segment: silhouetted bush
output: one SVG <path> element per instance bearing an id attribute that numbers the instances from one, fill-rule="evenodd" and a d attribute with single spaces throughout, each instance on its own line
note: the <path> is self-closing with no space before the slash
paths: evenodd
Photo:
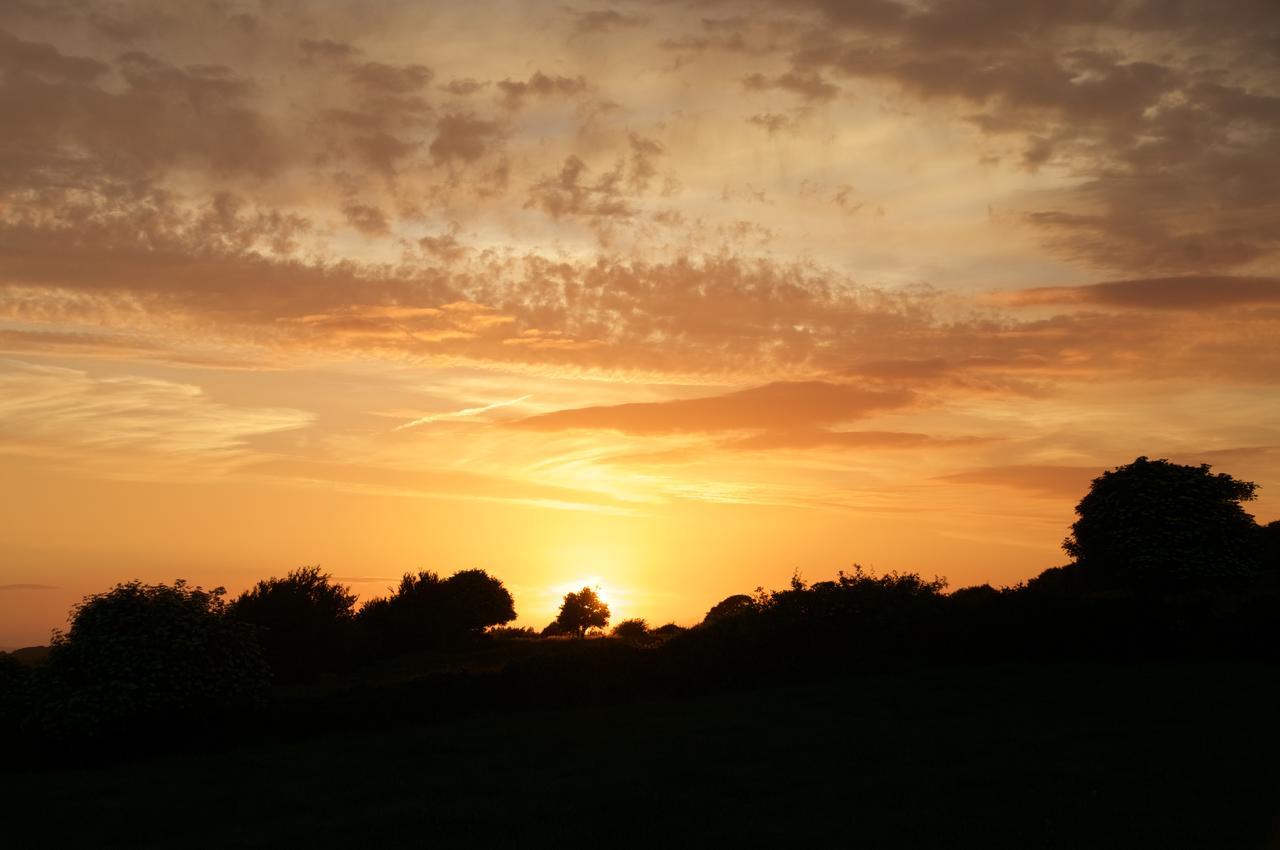
<path id="1" fill-rule="evenodd" d="M 269 682 L 269 668 L 251 627 L 227 615 L 222 588 L 206 591 L 179 580 L 173 585 L 147 585 L 137 581 L 119 584 L 107 592 L 88 596 L 73 609 L 69 631 L 55 636 L 48 665 L 49 685 L 35 710 L 35 723 L 43 733 L 72 737 L 95 737 L 126 728 L 137 731 L 162 730 L 167 724 L 215 714 L 254 702 L 262 696 Z"/>
<path id="2" fill-rule="evenodd" d="M 1256 525 L 1241 503 L 1254 499 L 1256 485 L 1222 473 L 1212 474 L 1210 465 L 1186 466 L 1140 457 L 1133 462 L 1104 473 L 1093 481 L 1089 491 L 1076 507 L 1077 520 L 1062 547 L 1082 566 L 1075 572 L 1077 581 L 1096 586 L 1130 586 L 1154 589 L 1170 583 L 1184 583 L 1253 575 L 1259 568 Z"/>
<path id="3" fill-rule="evenodd" d="M 623 620 L 616 624 L 612 631 L 613 636 L 626 640 L 642 642 L 649 636 L 650 631 L 644 618 L 632 618 Z"/>
<path id="4" fill-rule="evenodd" d="M 377 647 L 388 652 L 408 651 L 441 645 L 477 635 L 487 627 L 500 625 L 515 619 L 514 601 L 500 580 L 490 576 L 484 570 L 466 570 L 443 580 L 435 573 L 426 571 L 404 575 L 396 591 L 389 597 L 372 599 L 363 606 L 358 615 L 358 622 Z"/>
<path id="5" fill-rule="evenodd" d="M 590 587 L 584 587 L 580 591 L 567 593 L 554 624 L 560 634 L 572 634 L 582 638 L 589 628 L 606 628 L 610 615 L 609 608 Z"/>
<path id="6" fill-rule="evenodd" d="M 539 634 L 542 637 L 563 637 L 571 634 L 557 621 L 553 621 L 543 628 Z"/>
<path id="7" fill-rule="evenodd" d="M 722 600 L 711 608 L 704 617 L 703 623 L 712 623 L 717 620 L 747 612 L 754 608 L 755 601 L 751 596 L 744 594 L 735 594 Z"/>
<path id="8" fill-rule="evenodd" d="M 352 654 L 355 594 L 315 566 L 292 570 L 286 577 L 263 580 L 232 602 L 228 609 L 235 618 L 259 627 L 258 637 L 266 652 L 274 673 L 281 679 L 309 678 L 346 663 Z"/>

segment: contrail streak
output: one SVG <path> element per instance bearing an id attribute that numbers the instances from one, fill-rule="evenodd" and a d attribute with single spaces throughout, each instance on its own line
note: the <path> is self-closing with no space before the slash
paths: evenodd
<path id="1" fill-rule="evenodd" d="M 398 426 L 394 430 L 398 431 L 445 419 L 473 416 L 484 412 L 520 403 L 532 397 L 531 395 L 525 395 L 514 399 L 496 402 L 482 406 L 462 409 L 457 411 L 435 414 L 416 419 Z"/>

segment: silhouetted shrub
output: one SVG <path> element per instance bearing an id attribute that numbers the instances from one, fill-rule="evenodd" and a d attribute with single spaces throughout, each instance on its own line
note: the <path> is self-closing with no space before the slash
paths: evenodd
<path id="1" fill-rule="evenodd" d="M 613 636 L 626 640 L 635 641 L 644 641 L 650 634 L 646 621 L 642 618 L 633 618 L 623 620 L 616 624 L 612 631 Z"/>
<path id="2" fill-rule="evenodd" d="M 744 594 L 735 594 L 720 601 L 709 610 L 705 616 L 703 622 L 708 623 L 747 612 L 754 608 L 755 601 L 751 596 Z"/>
<path id="3" fill-rule="evenodd" d="M 651 633 L 654 635 L 665 639 L 685 631 L 685 629 L 674 622 L 669 622 L 653 629 Z"/>
<path id="4" fill-rule="evenodd" d="M 290 571 L 284 579 L 274 577 L 261 581 L 229 605 L 229 612 L 239 620 L 259 627 L 259 639 L 277 676 L 284 679 L 308 678 L 346 662 L 351 655 L 354 630 L 354 607 L 357 597 L 345 586 L 333 581 L 330 575 L 313 566 Z"/>
<path id="5" fill-rule="evenodd" d="M 1154 587 L 1172 582 L 1182 583 L 1252 575 L 1259 569 L 1255 521 L 1241 506 L 1255 497 L 1256 485 L 1222 473 L 1212 474 L 1210 465 L 1186 466 L 1140 457 L 1132 463 L 1104 473 L 1093 481 L 1089 491 L 1076 507 L 1077 520 L 1062 547 L 1084 568 L 1075 572 L 1079 581 L 1095 585 Z"/>
<path id="6" fill-rule="evenodd" d="M 357 619 L 366 633 L 384 651 L 405 651 L 437 646 L 478 634 L 488 627 L 499 625 L 515 619 L 514 601 L 501 581 L 482 570 L 466 570 L 443 580 L 435 573 L 426 571 L 404 575 L 396 591 L 389 597 L 372 599 L 361 608 Z"/>
<path id="7" fill-rule="evenodd" d="M 590 587 L 584 587 L 581 591 L 566 593 L 555 623 L 561 634 L 572 634 L 582 638 L 589 628 L 603 628 L 607 626 L 610 615 L 609 608 Z"/>
<path id="8" fill-rule="evenodd" d="M 162 729 L 166 723 L 211 714 L 257 701 L 269 683 L 269 669 L 252 627 L 227 616 L 222 587 L 207 591 L 179 580 L 173 585 L 147 585 L 137 581 L 119 584 L 107 592 L 88 596 L 73 609 L 69 631 L 55 636 L 48 666 L 52 682 L 37 709 L 39 727 L 52 734 L 90 737 L 126 727 L 133 730 Z"/>
<path id="9" fill-rule="evenodd" d="M 540 633 L 540 637 L 562 637 L 571 634 L 557 621 L 553 621 L 543 628 Z"/>

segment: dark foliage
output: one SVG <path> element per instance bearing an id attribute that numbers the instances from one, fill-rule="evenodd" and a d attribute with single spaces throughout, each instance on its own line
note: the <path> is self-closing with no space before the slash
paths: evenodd
<path id="1" fill-rule="evenodd" d="M 269 682 L 269 669 L 252 628 L 227 615 L 221 587 L 208 591 L 178 581 L 171 585 L 147 585 L 137 581 L 117 585 L 113 590 L 87 597 L 73 609 L 69 631 L 55 636 L 44 683 L 29 721 L 46 734 L 69 738 L 102 736 L 117 730 L 160 731 L 173 723 L 216 714 L 252 703 L 262 696 Z"/>
<path id="2" fill-rule="evenodd" d="M 616 624 L 612 631 L 612 636 L 635 642 L 644 642 L 651 634 L 646 621 L 642 618 L 633 618 L 623 620 Z"/>
<path id="3" fill-rule="evenodd" d="M 292 570 L 286 577 L 263 580 L 235 600 L 228 608 L 236 619 L 258 626 L 258 635 L 276 676 L 284 680 L 312 678 L 323 671 L 342 666 L 349 660 L 353 643 L 355 594 L 315 566 Z"/>
<path id="4" fill-rule="evenodd" d="M 492 638 L 498 640 L 513 640 L 517 641 L 526 640 L 536 640 L 539 636 L 539 632 L 531 627 L 494 626 L 487 630 L 487 634 Z"/>
<path id="5" fill-rule="evenodd" d="M 450 629 L 457 633 L 476 635 L 489 627 L 505 624 L 516 618 L 513 597 L 500 580 L 487 574 L 484 570 L 472 569 L 457 572 L 444 581 L 443 586 L 448 603 L 446 616 Z"/>
<path id="6" fill-rule="evenodd" d="M 558 621 L 553 621 L 543 628 L 539 634 L 542 637 L 560 637 L 567 636 L 569 633 L 565 631 Z"/>
<path id="7" fill-rule="evenodd" d="M 465 570 L 442 580 L 436 573 L 425 571 L 404 575 L 397 589 L 390 596 L 371 600 L 360 609 L 358 620 L 362 629 L 379 651 L 395 653 L 440 646 L 476 636 L 488 627 L 501 625 L 515 619 L 514 600 L 501 581 L 482 570 Z"/>
<path id="8" fill-rule="evenodd" d="M 589 628 L 603 628 L 607 626 L 610 615 L 609 608 L 590 587 L 584 587 L 581 591 L 566 593 L 554 625 L 558 634 L 571 634 L 581 638 Z"/>
<path id="9" fill-rule="evenodd" d="M 1273 574 L 1280 574 L 1280 521 L 1274 521 L 1266 525 L 1259 527 L 1257 535 L 1258 541 L 1259 561 L 1262 571 Z"/>
<path id="10" fill-rule="evenodd" d="M 14 729 L 30 710 L 32 682 L 34 671 L 8 654 L 0 652 L 0 727 Z"/>
<path id="11" fill-rule="evenodd" d="M 1210 465 L 1188 466 L 1140 457 L 1133 462 L 1107 472 L 1093 481 L 1091 488 L 1076 508 L 1078 518 L 1063 546 L 1079 565 L 1077 580 L 1095 586 L 1160 588 L 1172 583 L 1193 584 L 1255 574 L 1258 568 L 1256 523 L 1241 505 L 1255 498 L 1256 485 L 1222 473 L 1212 473 Z"/>
<path id="12" fill-rule="evenodd" d="M 943 580 L 926 581 L 914 574 L 872 575 L 857 564 L 850 573 L 841 572 L 836 580 L 807 584 L 797 576 L 786 590 L 768 592 L 760 589 L 748 604 L 739 600 L 730 604 L 733 613 L 709 618 L 700 626 L 675 637 L 664 646 L 664 653 L 679 668 L 696 669 L 698 675 L 756 678 L 791 671 L 879 666 L 928 657 L 936 640 L 946 600 Z"/>
<path id="13" fill-rule="evenodd" d="M 708 624 L 724 618 L 752 611 L 756 602 L 751 596 L 744 594 L 735 594 L 722 600 L 711 608 L 705 616 L 703 622 Z"/>

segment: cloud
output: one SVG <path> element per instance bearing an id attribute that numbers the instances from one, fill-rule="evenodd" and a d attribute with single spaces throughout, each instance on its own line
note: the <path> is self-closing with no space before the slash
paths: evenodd
<path id="1" fill-rule="evenodd" d="M 545 178 L 531 186 L 526 208 L 539 208 L 555 219 L 580 216 L 592 219 L 617 218 L 629 218 L 636 213 L 624 196 L 621 169 L 617 168 L 601 174 L 592 181 L 587 176 L 590 170 L 586 163 L 575 155 L 569 155 L 564 161 L 557 176 Z"/>
<path id="2" fill-rule="evenodd" d="M 342 209 L 347 221 L 355 229 L 369 236 L 384 236 L 389 234 L 391 230 L 389 219 L 381 209 L 373 206 L 361 204 L 348 204 Z"/>
<path id="3" fill-rule="evenodd" d="M 1005 2 L 984 3 L 980 14 L 969 3 L 934 0 L 918 3 L 894 2 L 814 3 L 824 21 L 791 56 L 793 74 L 831 73 L 851 79 L 891 83 L 912 99 L 949 104 L 994 141 L 1018 146 L 1017 162 L 1030 171 L 1056 166 L 1078 178 L 1057 193 L 1053 206 L 1038 206 L 1025 219 L 1041 233 L 1046 245 L 1066 258 L 1103 268 L 1153 272 L 1222 271 L 1274 257 L 1280 249 L 1280 161 L 1269 152 L 1280 129 L 1280 92 L 1275 85 L 1274 50 L 1260 33 L 1273 30 L 1274 15 L 1261 0 L 1234 4 L 1229 12 L 1212 2 L 1119 4 L 1074 0 L 1054 4 Z M 778 82 L 756 76 L 749 85 L 764 88 Z M 1187 51 L 1168 51 L 1173 42 L 1189 46 Z"/>
<path id="4" fill-rule="evenodd" d="M 758 73 L 751 74 L 742 80 L 744 88 L 749 91 L 762 91 L 770 89 L 780 89 L 799 95 L 802 99 L 812 102 L 822 102 L 834 99 L 840 91 L 838 87 L 824 80 L 815 72 L 797 72 L 793 71 L 771 77 Z"/>
<path id="5" fill-rule="evenodd" d="M 0 39 L 0 55 L 6 55 L 10 69 L 0 81 L 0 112 L 25 116 L 7 130 L 5 147 L 0 153 L 0 188 L 52 182 L 59 186 L 79 182 L 84 174 L 108 173 L 118 178 L 135 178 L 183 163 L 197 163 L 217 174 L 267 174 L 279 167 L 286 153 L 269 119 L 250 105 L 254 84 L 224 65 L 174 66 L 136 49 L 120 56 L 115 64 L 125 84 L 106 88 L 95 83 L 102 74 L 97 61 L 63 55 L 50 45 Z M 35 67 L 41 74 L 21 72 Z"/>
<path id="6" fill-rule="evenodd" d="M 1280 278 L 1191 275 L 1169 278 L 1155 278 L 1113 281 L 1081 286 L 1032 288 L 997 295 L 999 302 L 1017 306 L 1064 305 L 1096 306 L 1153 310 L 1209 310 L 1228 307 L 1280 304 Z"/>
<path id="7" fill-rule="evenodd" d="M 622 29 L 634 28 L 642 26 L 648 21 L 644 17 L 624 14 L 612 9 L 583 12 L 571 12 L 574 18 L 574 34 L 578 36 L 600 34 Z"/>
<path id="8" fill-rule="evenodd" d="M 489 149 L 490 144 L 500 138 L 502 134 L 499 125 L 495 122 L 480 119 L 469 113 L 450 113 L 441 118 L 437 126 L 437 134 L 429 147 L 430 154 L 437 163 L 458 162 L 472 162 L 481 158 Z"/>
<path id="9" fill-rule="evenodd" d="M 353 58 L 361 52 L 352 44 L 325 38 L 326 39 L 303 39 L 298 42 L 298 49 L 304 61 L 310 62 L 320 60 L 343 62 Z"/>
<path id="10" fill-rule="evenodd" d="M 495 84 L 505 97 L 507 108 L 516 109 L 522 106 L 530 98 L 545 98 L 553 96 L 571 96 L 579 94 L 587 90 L 588 86 L 585 77 L 549 76 L 539 70 L 532 74 L 527 81 L 505 79 Z"/>
<path id="11" fill-rule="evenodd" d="M 476 80 L 472 78 L 454 78 L 440 88 L 450 94 L 457 96 L 468 96 L 475 93 L 485 87 L 488 84 Z"/>
<path id="12" fill-rule="evenodd" d="M 134 375 L 91 376 L 86 371 L 0 359 L 0 440 L 11 445 L 39 444 L 47 441 L 90 449 L 99 452 L 126 448 L 152 453 L 219 455 L 240 451 L 255 436 L 304 427 L 314 419 L 310 414 L 293 409 L 236 407 L 212 401 L 199 386 Z"/>
<path id="13" fill-rule="evenodd" d="M 747 117 L 747 122 L 763 129 L 771 135 L 791 129 L 795 126 L 795 119 L 788 115 L 776 113 L 760 113 Z"/>
<path id="14" fill-rule="evenodd" d="M 77 83 L 88 83 L 107 72 L 108 66 L 104 63 L 84 57 L 67 56 L 52 45 L 25 41 L 0 29 L 0 68 L 13 77 L 30 74 Z"/>
<path id="15" fill-rule="evenodd" d="M 975 438 L 939 438 L 924 433 L 889 431 L 847 431 L 816 428 L 801 429 L 775 430 L 721 444 L 720 448 L 741 451 L 764 451 L 782 449 L 866 449 L 870 450 L 964 446 L 969 446 L 985 441 Z"/>
<path id="16" fill-rule="evenodd" d="M 1041 465 L 1006 465 L 988 467 L 942 476 L 938 480 L 967 484 L 1007 487 L 1029 492 L 1039 496 L 1055 498 L 1080 498 L 1086 494 L 1093 479 L 1104 471 L 1104 467 Z"/>
<path id="17" fill-rule="evenodd" d="M 640 435 L 755 430 L 789 432 L 848 421 L 878 412 L 910 406 L 915 397 L 910 392 L 869 390 L 850 385 L 816 381 L 780 382 L 711 397 L 561 410 L 516 421 L 511 426 L 533 430 L 602 429 Z"/>
<path id="18" fill-rule="evenodd" d="M 394 430 L 403 430 L 447 419 L 454 419 L 474 416 L 497 409 L 518 404 L 530 399 L 532 395 L 524 395 L 513 399 L 498 401 L 483 405 L 465 408 L 456 411 L 427 415 L 397 426 Z"/>
<path id="19" fill-rule="evenodd" d="M 370 93 L 389 95 L 404 95 L 420 90 L 430 83 L 434 76 L 432 69 L 421 64 L 399 65 L 392 65 L 380 62 L 366 62 L 352 67 L 347 71 L 351 81 Z"/>
<path id="20" fill-rule="evenodd" d="M 274 458 L 246 463 L 238 468 L 243 474 L 307 484 L 321 482 L 337 485 L 355 492 L 398 495 L 422 498 L 467 500 L 623 516 L 635 516 L 644 513 L 636 504 L 590 490 L 558 486 L 449 468 L 408 469 L 297 458 Z"/>

